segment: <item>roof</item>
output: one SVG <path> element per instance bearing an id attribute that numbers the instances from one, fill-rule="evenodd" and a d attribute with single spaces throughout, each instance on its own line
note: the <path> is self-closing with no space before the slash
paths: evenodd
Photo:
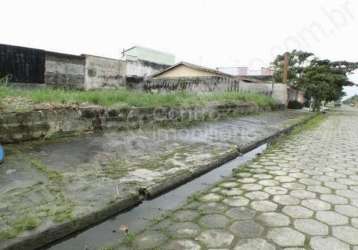
<path id="1" fill-rule="evenodd" d="M 210 73 L 216 74 L 228 77 L 232 77 L 232 75 L 224 73 L 220 71 L 213 69 L 197 65 L 186 62 L 180 62 L 170 67 L 152 75 L 151 77 L 156 77 L 177 67 L 182 65 L 187 67 L 190 68 L 197 70 L 204 71 Z"/>
<path id="2" fill-rule="evenodd" d="M 259 79 L 257 79 L 247 76 L 248 77 L 242 76 L 235 76 L 235 78 L 240 80 L 244 82 L 253 83 L 265 83 L 265 82 Z"/>

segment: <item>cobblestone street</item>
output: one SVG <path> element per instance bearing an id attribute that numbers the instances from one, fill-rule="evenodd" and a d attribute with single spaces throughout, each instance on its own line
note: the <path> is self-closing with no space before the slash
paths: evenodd
<path id="1" fill-rule="evenodd" d="M 126 240 L 118 249 L 164 249 L 168 250 L 231 249 L 239 250 L 250 249 L 310 249 L 333 250 L 358 249 L 358 112 L 352 109 L 332 111 L 318 127 L 310 128 L 279 143 L 248 165 L 237 170 L 233 177 L 215 185 L 205 192 L 195 195 L 183 206 L 155 222 L 138 235 L 129 235 Z"/>

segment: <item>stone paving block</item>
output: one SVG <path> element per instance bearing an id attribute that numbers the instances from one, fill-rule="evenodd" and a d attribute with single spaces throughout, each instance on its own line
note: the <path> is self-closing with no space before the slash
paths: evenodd
<path id="1" fill-rule="evenodd" d="M 224 228 L 229 224 L 229 220 L 226 216 L 219 214 L 211 214 L 203 216 L 199 219 L 199 225 L 204 228 L 214 229 L 217 228 Z"/>
<path id="2" fill-rule="evenodd" d="M 347 224 L 349 220 L 348 219 L 347 217 L 337 213 L 333 211 L 318 211 L 315 217 L 319 220 L 329 225 L 333 225 L 331 226 L 338 225 L 342 225 Z"/>
<path id="3" fill-rule="evenodd" d="M 332 235 L 344 242 L 349 243 L 347 244 L 357 245 L 358 243 L 358 229 L 348 226 L 336 226 L 332 228 Z"/>
<path id="4" fill-rule="evenodd" d="M 288 215 L 293 218 L 309 218 L 313 216 L 313 211 L 307 208 L 300 206 L 285 206 L 282 210 L 282 212 Z"/>
<path id="5" fill-rule="evenodd" d="M 182 222 L 192 221 L 193 220 L 199 216 L 199 213 L 197 211 L 191 210 L 182 210 L 178 211 L 174 214 L 173 218 L 175 221 Z"/>
<path id="6" fill-rule="evenodd" d="M 269 213 L 263 213 L 257 217 L 257 220 L 261 222 L 265 225 L 272 227 L 284 226 L 288 226 L 290 223 L 290 221 L 289 217 L 279 213 L 267 212 Z"/>
<path id="7" fill-rule="evenodd" d="M 319 235 L 323 236 L 328 234 L 328 226 L 314 219 L 296 219 L 294 222 L 294 227 L 298 230 L 306 234 L 311 235 Z"/>
<path id="8" fill-rule="evenodd" d="M 209 248 L 222 248 L 229 247 L 233 241 L 234 240 L 234 236 L 230 233 L 223 230 L 209 230 L 202 232 L 196 239 L 204 245 Z"/>
<path id="9" fill-rule="evenodd" d="M 341 204 L 343 205 L 348 203 L 348 199 L 341 196 L 336 195 L 332 194 L 324 194 L 320 196 L 320 199 L 327 202 L 332 204 L 334 205 L 338 204 L 336 205 L 341 205 Z"/>
<path id="10" fill-rule="evenodd" d="M 233 234 L 238 236 L 240 238 L 253 238 L 261 236 L 264 230 L 264 227 L 257 223 L 252 220 L 246 220 L 242 221 L 239 221 L 235 222 L 230 226 L 230 230 Z"/>
<path id="11" fill-rule="evenodd" d="M 235 250 L 274 250 L 276 249 L 274 245 L 270 243 L 263 239 L 259 238 L 256 238 L 252 239 L 248 239 L 240 240 L 236 245 L 234 249 Z"/>
<path id="12" fill-rule="evenodd" d="M 322 201 L 318 199 L 307 199 L 302 201 L 302 205 L 312 210 L 317 211 L 324 210 L 328 210 L 332 207 L 331 206 L 329 203 Z"/>
<path id="13" fill-rule="evenodd" d="M 250 201 L 246 198 L 238 196 L 234 196 L 236 197 L 227 198 L 223 200 L 223 203 L 230 206 L 235 207 L 246 206 L 249 202 Z"/>
<path id="14" fill-rule="evenodd" d="M 200 250 L 202 249 L 200 245 L 197 243 L 193 241 L 189 240 L 172 240 L 174 241 L 170 241 L 166 247 L 167 250 Z"/>
<path id="15" fill-rule="evenodd" d="M 244 195 L 245 197 L 250 199 L 251 200 L 264 200 L 268 199 L 270 195 L 268 193 L 260 191 L 254 191 L 252 192 L 248 192 Z"/>
<path id="16" fill-rule="evenodd" d="M 343 215 L 344 215 L 352 217 L 358 217 L 358 208 L 350 205 L 336 205 L 334 208 L 336 209 L 334 210 Z"/>
<path id="17" fill-rule="evenodd" d="M 273 196 L 273 201 L 279 204 L 284 205 L 298 205 L 300 202 L 300 200 L 292 196 L 288 195 L 277 195 Z"/>
<path id="18" fill-rule="evenodd" d="M 277 244 L 282 247 L 297 246 L 302 246 L 304 245 L 305 237 L 303 234 L 295 230 L 288 227 L 283 227 L 285 228 L 275 228 L 268 231 L 267 237 L 271 240 Z"/>
<path id="19" fill-rule="evenodd" d="M 197 236 L 200 232 L 200 228 L 197 224 L 190 222 L 186 222 L 182 223 L 179 223 L 170 225 L 167 227 L 165 229 L 169 234 L 173 237 L 178 238 L 189 238 Z M 164 227 L 163 229 L 161 230 L 164 230 Z"/>
<path id="20" fill-rule="evenodd" d="M 150 249 L 158 247 L 164 244 L 164 243 L 167 239 L 167 237 L 163 234 L 159 232 L 153 231 L 147 231 L 149 232 L 145 232 L 136 237 L 135 244 L 134 242 L 136 248 L 143 249 Z"/>
<path id="21" fill-rule="evenodd" d="M 277 209 L 278 205 L 270 201 L 254 201 L 251 203 L 251 207 L 255 210 L 262 212 L 266 212 L 275 211 Z"/>
<path id="22" fill-rule="evenodd" d="M 349 245 L 335 238 L 331 237 L 313 237 L 310 241 L 310 247 L 314 250 L 348 250 L 350 249 Z"/>
<path id="23" fill-rule="evenodd" d="M 240 207 L 238 208 L 233 208 L 229 209 L 225 214 L 227 214 L 225 215 L 235 220 L 246 220 L 253 219 L 256 214 L 256 211 L 249 209 L 245 207 Z"/>

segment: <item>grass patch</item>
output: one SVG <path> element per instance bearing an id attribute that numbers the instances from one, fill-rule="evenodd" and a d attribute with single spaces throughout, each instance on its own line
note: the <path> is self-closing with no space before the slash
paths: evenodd
<path id="1" fill-rule="evenodd" d="M 172 92 L 156 94 L 148 93 L 140 91 L 132 91 L 124 89 L 108 90 L 97 90 L 85 91 L 48 88 L 28 89 L 13 88 L 0 83 L 0 100 L 6 97 L 21 97 L 26 98 L 35 103 L 73 104 L 84 103 L 94 104 L 109 107 L 155 107 L 166 106 L 170 107 L 204 105 L 211 102 L 228 103 L 232 102 L 239 103 L 251 102 L 256 104 L 261 107 L 273 106 L 275 102 L 271 97 L 259 94 L 240 92 L 216 92 L 200 94 L 185 92 Z"/>
<path id="2" fill-rule="evenodd" d="M 4 239 L 10 239 L 14 238 L 19 234 L 25 231 L 34 229 L 35 228 L 40 225 L 41 221 L 41 220 L 34 216 L 30 216 L 28 217 L 20 218 L 15 221 L 14 222 L 11 228 L 4 231 L 0 232 L 0 239 L 6 240 Z"/>
<path id="3" fill-rule="evenodd" d="M 318 114 L 307 122 L 301 125 L 295 127 L 289 135 L 296 135 L 304 131 L 311 130 L 317 128 L 326 118 L 327 117 L 323 114 L 321 113 L 319 114 Z"/>
<path id="4" fill-rule="evenodd" d="M 43 173 L 46 174 L 50 181 L 61 181 L 63 180 L 63 176 L 59 173 L 55 171 L 51 170 L 49 170 L 47 166 L 40 161 L 38 160 L 34 160 L 34 159 L 30 161 L 32 165 L 33 166 L 38 170 Z"/>

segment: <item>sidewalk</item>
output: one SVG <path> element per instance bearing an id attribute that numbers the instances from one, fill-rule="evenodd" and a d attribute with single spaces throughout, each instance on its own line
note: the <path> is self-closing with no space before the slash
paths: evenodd
<path id="1" fill-rule="evenodd" d="M 331 112 L 319 127 L 308 129 L 281 142 L 244 168 L 238 169 L 232 178 L 217 184 L 204 193 L 198 194 L 181 207 L 150 225 L 138 235 L 129 235 L 118 249 L 163 249 L 167 250 L 232 249 L 238 250 L 265 249 L 304 249 L 335 250 L 358 249 L 358 110 L 347 109 Z"/>
<path id="2" fill-rule="evenodd" d="M 32 249 L 38 247 L 95 223 L 141 202 L 148 196 L 154 196 L 176 186 L 233 158 L 309 117 L 306 112 L 281 111 L 270 112 L 222 121 L 210 122 L 179 129 L 138 130 L 91 135 L 45 142 L 35 142 L 18 145 L 10 145 L 6 147 L 7 157 L 0 169 L 0 249 Z"/>

